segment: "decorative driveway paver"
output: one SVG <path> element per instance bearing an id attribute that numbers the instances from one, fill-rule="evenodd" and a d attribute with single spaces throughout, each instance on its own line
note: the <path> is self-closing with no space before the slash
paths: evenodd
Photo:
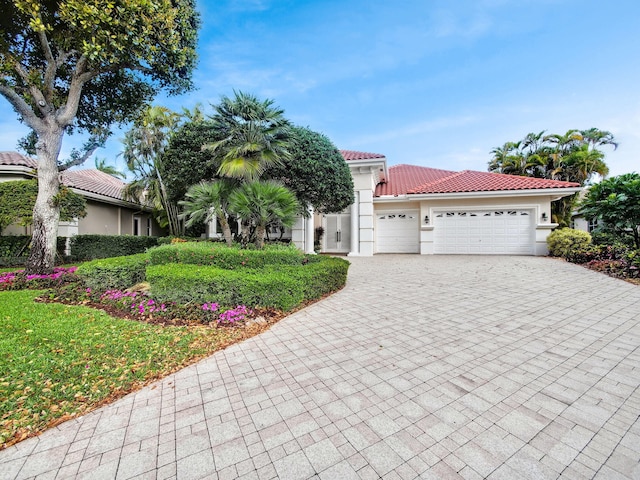
<path id="1" fill-rule="evenodd" d="M 640 478 L 640 287 L 553 259 L 528 257 L 410 256 L 391 255 L 352 259 L 348 283 L 344 290 L 287 318 L 262 335 L 233 346 L 113 404 L 0 452 L 0 477 L 8 479 L 106 478 L 209 479 L 336 478 L 432 479 L 591 479 Z"/>

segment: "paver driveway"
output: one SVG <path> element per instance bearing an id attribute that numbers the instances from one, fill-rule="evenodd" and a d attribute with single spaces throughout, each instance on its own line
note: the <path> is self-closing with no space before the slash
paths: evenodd
<path id="1" fill-rule="evenodd" d="M 234 346 L 107 407 L 0 452 L 0 478 L 207 478 L 280 479 L 543 478 L 640 478 L 640 287 L 549 258 L 516 257 L 392 256 L 354 258 L 345 290 L 284 320 L 263 335 Z"/>

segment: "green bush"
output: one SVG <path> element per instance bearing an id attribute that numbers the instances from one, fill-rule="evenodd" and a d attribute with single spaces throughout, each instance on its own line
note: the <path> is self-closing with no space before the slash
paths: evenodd
<path id="1" fill-rule="evenodd" d="M 547 238 L 547 245 L 551 256 L 561 257 L 566 258 L 573 254 L 577 251 L 585 248 L 591 244 L 591 237 L 589 233 L 584 231 L 567 228 L 561 228 L 563 229 L 554 230 Z"/>
<path id="2" fill-rule="evenodd" d="M 271 307 L 286 311 L 290 310 L 309 300 L 317 299 L 330 292 L 342 288 L 345 283 L 349 263 L 341 259 L 325 257 L 298 266 L 286 265 L 274 266 L 267 269 L 256 269 L 228 270 L 213 266 L 198 266 L 179 264 L 152 265 L 147 268 L 147 279 L 151 285 L 151 295 L 159 302 L 175 302 L 180 304 L 214 302 L 225 306 L 246 305 L 250 307 Z"/>
<path id="3" fill-rule="evenodd" d="M 262 250 L 241 249 L 237 247 L 228 247 L 222 243 L 200 242 L 189 242 L 167 245 L 162 245 L 149 251 L 151 265 L 160 265 L 170 263 L 174 263 L 215 266 L 224 269 L 253 268 L 261 268 L 274 265 L 301 265 L 305 258 L 304 254 L 293 246 L 273 245 L 268 245 Z"/>
<path id="4" fill-rule="evenodd" d="M 25 235 L 20 235 L 16 236 L 0 236 L 0 266 L 17 266 L 24 265 L 30 253 L 31 236 Z M 65 259 L 64 254 L 67 237 L 57 237 L 57 257 L 58 262 Z"/>
<path id="5" fill-rule="evenodd" d="M 99 259 L 84 263 L 78 267 L 76 273 L 91 290 L 101 291 L 113 289 L 118 289 L 122 290 L 146 280 L 146 268 L 148 264 L 148 256 L 145 252 L 140 254 L 103 259 Z"/>
<path id="6" fill-rule="evenodd" d="M 132 255 L 145 252 L 148 248 L 156 246 L 158 241 L 157 237 L 124 235 L 78 235 L 71 238 L 71 258 L 74 260 L 92 260 L 98 258 L 106 258 Z"/>

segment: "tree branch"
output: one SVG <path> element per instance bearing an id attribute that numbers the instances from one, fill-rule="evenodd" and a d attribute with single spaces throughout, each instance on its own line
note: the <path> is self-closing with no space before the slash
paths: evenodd
<path id="1" fill-rule="evenodd" d="M 102 144 L 100 141 L 91 138 L 85 146 L 85 152 L 81 154 L 74 150 L 71 155 L 71 158 L 63 164 L 58 167 L 58 171 L 62 172 L 70 168 L 83 164 Z"/>
<path id="2" fill-rule="evenodd" d="M 5 85 L 0 84 L 0 94 L 2 94 L 16 110 L 29 127 L 36 131 L 42 130 L 44 126 L 43 120 L 36 116 L 29 104 L 13 89 Z"/>

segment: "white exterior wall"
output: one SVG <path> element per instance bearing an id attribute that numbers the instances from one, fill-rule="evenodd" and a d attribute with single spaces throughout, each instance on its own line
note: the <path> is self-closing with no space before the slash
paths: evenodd
<path id="1" fill-rule="evenodd" d="M 375 202 L 375 211 L 387 211 L 397 209 L 420 209 L 420 254 L 434 254 L 435 233 L 433 224 L 435 213 L 444 209 L 461 210 L 489 208 L 503 209 L 507 208 L 531 210 L 536 222 L 533 249 L 535 255 L 544 255 L 548 253 L 546 242 L 546 238 L 557 224 L 550 223 L 551 198 L 548 194 L 543 196 L 515 197 L 478 197 L 439 199 L 432 199 L 410 202 L 403 199 L 396 200 L 379 198 Z M 429 224 L 425 224 L 425 216 L 429 216 Z M 544 213 L 547 221 L 543 220 Z"/>

